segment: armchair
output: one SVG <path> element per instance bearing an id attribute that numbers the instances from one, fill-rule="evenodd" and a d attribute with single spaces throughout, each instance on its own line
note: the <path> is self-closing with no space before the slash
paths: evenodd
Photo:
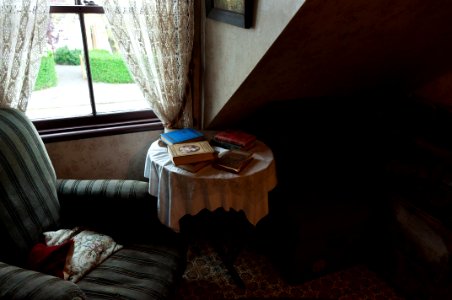
<path id="1" fill-rule="evenodd" d="M 44 145 L 32 123 L 21 111 L 3 107 L 0 111 L 0 237 L 1 241 L 0 254 L 0 299 L 167 299 L 172 297 L 185 268 L 186 258 L 186 247 L 177 234 L 164 226 L 158 221 L 156 213 L 156 199 L 148 193 L 148 183 L 134 180 L 93 180 L 57 179 L 50 159 Z M 121 249 L 115 252 L 76 282 L 70 281 L 34 270 L 30 270 L 27 262 L 31 249 L 42 240 L 43 233 L 60 229 L 70 229 L 75 227 L 86 228 L 109 236 L 122 245 Z"/>

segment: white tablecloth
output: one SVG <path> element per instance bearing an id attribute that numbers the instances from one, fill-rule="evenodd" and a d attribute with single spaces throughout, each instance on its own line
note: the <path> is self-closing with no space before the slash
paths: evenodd
<path id="1" fill-rule="evenodd" d="M 195 174 L 177 167 L 172 163 L 168 155 L 166 147 L 161 147 L 156 140 L 148 150 L 145 166 L 144 176 L 149 179 L 149 191 L 151 195 L 158 197 L 158 215 L 162 223 L 179 232 L 179 220 L 186 214 L 194 215 L 205 208 L 212 211 L 221 207 L 228 211 L 230 209 L 243 210 L 251 223 L 255 225 L 263 217 L 268 214 L 268 193 L 276 186 L 277 180 L 274 160 L 272 151 L 264 143 L 257 141 L 256 146 L 249 150 L 253 152 L 253 160 L 240 174 L 236 174 L 216 169 L 210 165 L 200 170 Z"/>

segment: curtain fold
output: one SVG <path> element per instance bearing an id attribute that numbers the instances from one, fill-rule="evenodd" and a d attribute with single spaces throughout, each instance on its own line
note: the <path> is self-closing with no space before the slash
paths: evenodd
<path id="1" fill-rule="evenodd" d="M 50 17 L 48 0 L 0 0 L 0 53 L 1 57 L 0 64 L 0 107 L 10 107 L 25 111 L 39 70 L 42 55 L 46 48 L 46 34 Z"/>
<path id="2" fill-rule="evenodd" d="M 192 126 L 192 101 L 190 87 L 190 64 L 192 55 L 194 26 L 194 0 L 104 0 L 104 10 L 120 49 L 128 64 L 130 70 L 149 104 L 166 128 L 179 128 Z"/>

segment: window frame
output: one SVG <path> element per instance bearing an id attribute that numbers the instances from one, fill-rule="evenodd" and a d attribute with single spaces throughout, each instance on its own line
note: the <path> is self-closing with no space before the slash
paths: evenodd
<path id="1" fill-rule="evenodd" d="M 32 121 L 44 142 L 52 142 L 70 140 L 94 137 L 112 135 L 154 130 L 163 130 L 163 124 L 151 109 L 147 110 L 113 113 L 108 113 L 98 114 L 93 105 L 94 100 L 93 95 L 93 90 L 90 70 L 88 69 L 87 74 L 90 79 L 88 85 L 89 85 L 93 114 L 85 116 L 36 120 Z M 99 14 L 103 14 L 104 10 L 102 6 L 96 5 L 50 5 L 50 13 L 73 13 L 78 14 L 81 18 L 81 27 L 85 53 L 89 49 L 86 49 L 86 34 L 83 15 L 92 13 Z M 87 62 L 87 69 L 89 66 L 89 62 Z"/>

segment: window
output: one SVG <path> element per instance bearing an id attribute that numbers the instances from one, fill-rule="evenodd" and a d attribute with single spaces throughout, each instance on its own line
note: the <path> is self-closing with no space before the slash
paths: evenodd
<path id="1" fill-rule="evenodd" d="M 96 4 L 92 1 L 68 0 L 51 0 L 50 19 L 47 35 L 47 53 L 43 53 L 40 68 L 31 98 L 29 101 L 26 114 L 32 119 L 45 141 L 77 138 L 85 136 L 101 135 L 143 130 L 156 130 L 162 128 L 161 122 L 155 116 L 129 71 L 111 34 L 102 6 Z"/>

